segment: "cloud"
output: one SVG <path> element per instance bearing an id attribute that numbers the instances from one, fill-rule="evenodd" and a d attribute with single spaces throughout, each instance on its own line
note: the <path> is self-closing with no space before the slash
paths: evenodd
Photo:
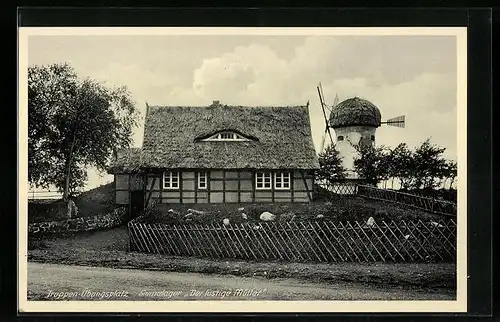
<path id="1" fill-rule="evenodd" d="M 237 47 L 233 51 L 216 58 L 205 59 L 199 68 L 194 71 L 194 80 L 193 87 L 197 96 L 215 100 L 220 100 L 230 104 L 262 104 L 273 101 L 278 102 L 281 98 L 281 91 L 277 93 L 272 90 L 277 86 L 279 87 L 284 86 L 283 82 L 286 78 L 287 72 L 287 63 L 278 57 L 275 52 L 266 46 L 254 44 L 246 47 Z M 276 80 L 281 80 L 280 84 L 275 84 Z"/>
<path id="2" fill-rule="evenodd" d="M 288 61 L 283 60 L 269 47 L 258 45 L 237 48 L 216 58 L 206 59 L 194 73 L 194 92 L 200 98 L 205 97 L 208 104 L 213 99 L 229 104 L 298 105 L 310 102 L 310 114 L 314 140 L 317 150 L 325 129 L 324 121 L 316 89 L 317 82 L 322 81 L 326 102 L 331 104 L 337 92 L 341 100 L 354 96 L 362 97 L 371 101 L 380 108 L 384 119 L 406 114 L 407 125 L 405 129 L 391 128 L 384 126 L 378 130 L 379 143 L 390 145 L 406 142 L 414 147 L 430 136 L 436 143 L 447 147 L 452 157 L 456 155 L 456 72 L 452 69 L 435 72 L 425 67 L 425 62 L 418 62 L 422 67 L 419 73 L 413 71 L 403 74 L 408 70 L 405 59 L 397 59 L 402 71 L 396 82 L 393 71 L 395 67 L 387 64 L 387 59 L 382 56 L 392 49 L 397 50 L 394 54 L 399 57 L 404 52 L 404 48 L 387 48 L 388 40 L 343 38 L 310 37 L 300 46 L 295 49 L 293 58 Z M 408 61 L 417 62 L 417 57 L 408 54 Z M 449 56 L 434 60 L 450 60 Z"/>

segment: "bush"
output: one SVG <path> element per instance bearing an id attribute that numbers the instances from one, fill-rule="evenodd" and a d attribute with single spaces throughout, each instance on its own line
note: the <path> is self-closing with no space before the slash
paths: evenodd
<path id="1" fill-rule="evenodd" d="M 318 201 L 328 201 L 335 197 L 336 195 L 332 192 L 321 186 L 317 184 L 314 184 L 313 187 L 313 201 L 317 202 Z"/>

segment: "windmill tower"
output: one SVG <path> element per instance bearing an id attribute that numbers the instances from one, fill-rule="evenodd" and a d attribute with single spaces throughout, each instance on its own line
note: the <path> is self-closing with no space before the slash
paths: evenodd
<path id="1" fill-rule="evenodd" d="M 372 103 L 367 100 L 357 97 L 347 99 L 330 107 L 325 104 L 321 82 L 317 88 L 322 109 L 325 120 L 325 130 L 320 149 L 320 153 L 324 149 L 326 134 L 328 133 L 331 143 L 335 143 L 337 149 L 343 160 L 343 165 L 347 172 L 347 180 L 357 180 L 361 179 L 354 170 L 354 160 L 358 153 L 353 145 L 360 144 L 368 144 L 374 146 L 376 137 L 376 129 L 384 124 L 401 128 L 405 128 L 405 116 L 403 115 L 382 121 L 380 110 Z M 334 129 L 335 138 L 333 137 L 330 129 Z"/>

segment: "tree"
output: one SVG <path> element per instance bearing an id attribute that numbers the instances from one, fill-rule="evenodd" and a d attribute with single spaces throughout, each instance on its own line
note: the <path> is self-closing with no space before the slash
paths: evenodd
<path id="1" fill-rule="evenodd" d="M 94 80 L 87 78 L 80 78 L 69 64 L 53 64 L 46 66 L 29 66 L 28 71 L 28 125 L 29 181 L 31 185 L 39 187 L 54 185 L 63 193 L 63 197 L 66 201 L 70 194 L 83 186 L 87 178 L 87 167 L 93 166 L 104 172 L 114 150 L 129 147 L 132 140 L 131 134 L 138 121 L 138 112 L 126 87 L 108 88 Z"/>
<path id="2" fill-rule="evenodd" d="M 434 189 L 439 183 L 435 180 L 442 178 L 446 171 L 447 162 L 442 153 L 447 149 L 431 144 L 429 137 L 420 146 L 416 148 L 414 154 L 413 152 L 415 166 L 413 176 L 414 176 L 413 189 Z"/>
<path id="3" fill-rule="evenodd" d="M 389 152 L 390 157 L 389 177 L 398 179 L 400 183 L 402 189 L 410 189 L 412 184 L 412 179 L 414 175 L 415 166 L 413 157 L 413 153 L 408 147 L 406 143 L 401 143 Z"/>
<path id="4" fill-rule="evenodd" d="M 330 185 L 342 180 L 346 177 L 346 170 L 342 164 L 342 158 L 339 153 L 334 144 L 332 144 L 326 148 L 324 152 L 320 153 L 319 158 L 320 169 L 316 173 L 318 180 Z"/>
<path id="5" fill-rule="evenodd" d="M 359 155 L 354 160 L 354 170 L 367 184 L 376 185 L 381 181 L 389 179 L 389 167 L 391 163 L 387 148 L 384 146 L 380 146 L 376 147 L 371 144 L 362 144 L 362 143 L 353 145 Z"/>
<path id="6" fill-rule="evenodd" d="M 446 190 L 446 184 L 449 179 L 449 189 L 452 189 L 452 187 L 457 175 L 457 162 L 452 160 L 447 160 L 445 166 L 443 167 L 441 176 L 442 180 L 441 184 Z"/>

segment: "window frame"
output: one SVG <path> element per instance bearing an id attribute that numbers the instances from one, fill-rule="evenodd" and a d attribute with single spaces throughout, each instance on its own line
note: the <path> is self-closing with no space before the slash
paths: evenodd
<path id="1" fill-rule="evenodd" d="M 273 184 L 273 176 L 271 172 L 267 171 L 260 171 L 255 173 L 255 189 L 258 190 L 272 190 Z M 259 177 L 261 177 L 262 181 L 261 183 L 263 185 L 259 187 Z M 266 178 L 269 178 L 269 185 L 267 188 L 266 183 Z"/>
<path id="2" fill-rule="evenodd" d="M 277 190 L 290 190 L 291 188 L 291 173 L 288 171 L 281 171 L 279 172 L 275 172 L 274 175 L 274 189 Z M 289 186 L 285 187 L 285 178 L 287 178 L 288 179 L 287 184 Z M 280 186 L 278 186 L 278 178 L 280 178 Z"/>
<path id="3" fill-rule="evenodd" d="M 212 135 L 212 136 L 202 140 L 203 141 L 224 141 L 226 142 L 231 141 L 251 141 L 251 140 L 242 135 L 239 134 L 233 131 L 222 131 Z M 223 138 L 223 136 L 230 136 L 228 135 L 232 136 L 227 138 Z"/>
<path id="4" fill-rule="evenodd" d="M 217 139 L 222 140 L 232 140 L 236 139 L 236 137 L 235 133 L 231 132 L 221 132 L 220 134 L 219 132 Z"/>
<path id="5" fill-rule="evenodd" d="M 200 172 L 198 172 L 197 189 L 200 190 L 207 190 L 208 188 L 208 173 L 204 171 Z M 204 180 L 204 185 L 203 187 L 201 186 L 202 180 L 201 181 L 202 177 Z"/>
<path id="6" fill-rule="evenodd" d="M 180 189 L 180 175 L 179 171 L 164 171 L 163 174 L 163 189 L 168 190 L 176 190 Z M 167 181 L 169 184 L 169 186 L 166 185 Z M 175 182 L 176 186 L 172 186 Z M 176 178 L 176 180 L 173 179 Z"/>

